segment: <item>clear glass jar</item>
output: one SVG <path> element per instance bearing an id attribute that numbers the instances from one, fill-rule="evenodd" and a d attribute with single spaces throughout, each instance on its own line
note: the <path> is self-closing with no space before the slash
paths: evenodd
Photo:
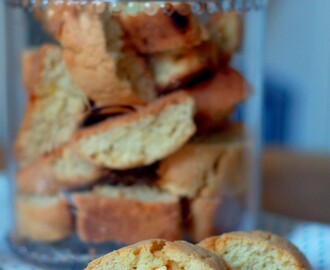
<path id="1" fill-rule="evenodd" d="M 71 269 L 80 268 L 93 258 L 123 245 L 150 238 L 182 239 L 197 242 L 208 236 L 231 230 L 248 230 L 254 228 L 257 217 L 259 198 L 259 165 L 260 141 L 263 27 L 265 0 L 166 1 L 57 1 L 7 0 L 6 13 L 7 19 L 9 138 L 8 144 L 9 176 L 13 184 L 14 223 L 8 239 L 14 252 L 26 259 L 39 264 Z"/>

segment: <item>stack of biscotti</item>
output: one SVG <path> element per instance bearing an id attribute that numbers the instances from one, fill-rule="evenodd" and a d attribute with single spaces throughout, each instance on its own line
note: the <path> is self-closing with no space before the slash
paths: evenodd
<path id="1" fill-rule="evenodd" d="M 57 45 L 45 45 L 25 52 L 22 59 L 23 79 L 27 97 L 26 109 L 16 142 L 17 174 L 17 234 L 25 238 L 37 241 L 58 241 L 76 233 L 82 241 L 98 243 L 112 241 L 126 244 L 149 238 L 181 239 L 185 234 L 194 241 L 198 241 L 216 232 L 216 217 L 227 195 L 239 198 L 245 193 L 245 156 L 246 148 L 243 126 L 229 120 L 237 105 L 247 97 L 250 89 L 243 77 L 229 65 L 231 57 L 239 47 L 241 30 L 239 17 L 235 14 L 215 14 L 207 24 L 201 23 L 191 10 L 189 4 L 177 3 L 162 9 L 159 4 L 155 3 L 146 8 L 136 4 L 133 10 L 125 4 L 119 5 L 119 9 L 100 14 L 94 9 L 78 9 L 76 5 L 55 4 L 36 14 L 46 29 L 57 41 Z"/>
<path id="2" fill-rule="evenodd" d="M 304 255 L 299 251 L 297 247 L 282 237 L 263 231 L 254 231 L 250 232 L 233 232 L 205 239 L 197 245 L 193 245 L 184 241 L 178 241 L 172 242 L 160 239 L 153 239 L 142 241 L 107 254 L 90 262 L 84 270 L 115 270 L 146 269 L 173 270 L 181 269 L 183 270 L 206 269 L 223 270 L 221 269 L 232 270 L 312 270 L 312 268 Z"/>

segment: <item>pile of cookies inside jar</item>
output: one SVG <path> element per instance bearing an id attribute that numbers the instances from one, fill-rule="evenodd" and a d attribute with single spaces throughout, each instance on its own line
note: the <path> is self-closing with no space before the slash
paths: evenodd
<path id="1" fill-rule="evenodd" d="M 16 139 L 15 150 L 17 164 L 16 185 L 16 235 L 20 238 L 40 242 L 58 242 L 74 236 L 85 243 L 103 243 L 112 242 L 127 244 L 150 238 L 160 238 L 169 240 L 186 239 L 197 242 L 224 229 L 226 224 L 237 225 L 242 215 L 242 208 L 247 188 L 247 167 L 246 154 L 248 147 L 243 124 L 236 120 L 237 107 L 252 94 L 248 83 L 232 64 L 232 60 L 240 49 L 243 27 L 241 15 L 234 12 L 207 12 L 207 7 L 201 4 L 197 13 L 192 4 L 155 2 L 137 3 L 106 3 L 86 5 L 54 1 L 43 8 L 34 8 L 33 15 L 53 42 L 26 49 L 22 54 L 22 78 L 26 100 L 25 110 Z"/>

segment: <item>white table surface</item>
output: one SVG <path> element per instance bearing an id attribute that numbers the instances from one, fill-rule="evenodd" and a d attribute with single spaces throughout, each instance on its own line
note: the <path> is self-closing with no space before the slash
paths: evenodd
<path id="1" fill-rule="evenodd" d="M 261 229 L 270 231 L 285 237 L 294 243 L 306 256 L 309 260 L 314 270 L 330 270 L 330 225 L 327 225 L 315 223 L 295 220 L 285 217 L 268 213 L 263 213 L 259 222 L 258 228 Z M 10 270 L 14 269 L 19 270 L 40 270 L 45 269 L 23 262 L 10 252 L 5 239 L 6 235 L 10 229 L 11 211 L 10 213 L 9 183 L 2 173 L 0 175 L 0 270 Z"/>

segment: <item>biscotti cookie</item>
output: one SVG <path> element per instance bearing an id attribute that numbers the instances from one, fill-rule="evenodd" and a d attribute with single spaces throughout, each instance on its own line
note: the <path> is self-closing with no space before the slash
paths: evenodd
<path id="1" fill-rule="evenodd" d="M 186 90 L 194 99 L 196 103 L 196 120 L 198 125 L 206 128 L 215 127 L 223 123 L 233 111 L 236 105 L 246 99 L 249 93 L 249 85 L 241 75 L 236 71 L 228 67 L 217 72 L 215 76 L 209 80 L 203 82 Z"/>
<path id="2" fill-rule="evenodd" d="M 179 92 L 165 96 L 144 107 L 137 108 L 137 112 L 132 112 L 112 119 L 108 119 L 95 125 L 81 130 L 74 139 L 77 151 L 84 157 L 91 162 L 112 169 L 126 169 L 140 167 L 148 165 L 169 155 L 181 147 L 195 133 L 195 126 L 193 121 L 194 109 L 194 103 L 192 98 L 187 94 L 183 92 Z"/>
<path id="3" fill-rule="evenodd" d="M 151 71 L 143 59 L 126 46 L 123 40 L 123 33 L 115 18 L 109 17 L 102 17 L 94 11 L 85 10 L 81 11 L 74 5 L 68 5 L 64 4 L 48 8 L 44 15 L 43 19 L 47 29 L 60 43 L 64 47 L 63 57 L 74 80 L 86 94 L 97 106 L 117 104 L 142 104 L 147 103 L 153 99 L 155 95 Z"/>
<path id="4" fill-rule="evenodd" d="M 72 80 L 65 64 L 61 56 L 61 49 L 52 45 L 44 45 L 39 50 L 25 52 L 23 56 L 23 69 L 24 85 L 27 91 L 27 106 L 21 127 L 17 137 L 16 146 L 16 156 L 20 167 L 26 166 L 41 156 L 52 151 L 57 147 L 69 140 L 79 124 L 79 115 L 85 110 L 87 103 L 87 98 L 76 84 Z"/>
<path id="5" fill-rule="evenodd" d="M 290 270 L 312 270 L 307 260 L 301 252 L 292 244 L 285 239 L 267 232 L 257 231 L 251 232 L 233 232 L 208 238 L 199 243 L 200 246 L 211 251 L 223 259 L 228 269 L 243 270 L 258 270 L 262 269 L 273 270 L 281 269 Z"/>
<path id="6" fill-rule="evenodd" d="M 76 209 L 76 213 L 77 217 L 76 224 L 78 236 L 84 241 L 91 242 L 115 241 L 121 243 L 129 244 L 146 239 L 153 238 L 162 238 L 170 240 L 176 240 L 181 238 L 181 209 L 178 197 L 169 194 L 147 186 L 131 186 L 125 187 L 117 186 L 98 186 L 91 192 L 75 193 L 73 196 L 73 202 Z"/>
<path id="7" fill-rule="evenodd" d="M 198 196 L 207 197 L 212 197 L 227 192 L 236 194 L 244 191 L 246 186 L 244 166 L 245 153 L 246 149 L 243 141 L 230 140 L 229 142 L 222 139 L 221 132 L 217 136 L 213 135 L 212 140 L 205 139 L 189 143 L 185 145 L 180 149 L 160 162 L 160 166 L 158 170 L 159 178 L 157 185 L 161 188 L 174 194 L 190 198 Z"/>
<path id="8" fill-rule="evenodd" d="M 198 242 L 204 239 L 209 236 L 217 234 L 217 218 L 222 218 L 217 215 L 220 209 L 222 201 L 222 196 L 208 198 L 206 197 L 199 197 L 192 199 L 188 201 L 188 214 L 185 221 L 185 228 L 187 235 L 192 242 Z"/>
<path id="9" fill-rule="evenodd" d="M 180 4 L 173 5 L 173 9 L 170 14 L 166 14 L 166 11 L 161 8 L 154 14 L 147 14 L 143 12 L 132 14 L 122 12 L 119 16 L 119 21 L 131 42 L 139 52 L 147 54 L 157 53 L 180 48 L 189 48 L 202 42 L 203 38 L 203 32 L 196 19 L 191 12 L 189 4 L 180 3 Z"/>
<path id="10" fill-rule="evenodd" d="M 72 233 L 73 225 L 73 219 L 66 199 L 60 195 L 50 196 L 16 194 L 16 232 L 20 237 L 36 241 L 43 241 L 52 242 L 61 240 L 67 237 Z"/>
<path id="11" fill-rule="evenodd" d="M 151 56 L 151 64 L 155 79 L 156 86 L 159 93 L 165 93 L 179 88 L 188 83 L 198 80 L 199 77 L 203 77 L 207 73 L 212 73 L 216 69 L 218 58 L 218 50 L 214 44 L 208 42 L 204 42 L 199 46 L 187 49 L 178 49 L 156 54 Z"/>
<path id="12" fill-rule="evenodd" d="M 238 13 L 234 12 L 217 12 L 211 16 L 207 24 L 207 28 L 209 31 L 211 40 L 216 44 L 219 50 L 219 54 L 220 58 L 224 61 L 228 61 L 233 54 L 238 50 L 241 44 L 242 37 L 243 27 L 242 19 Z"/>
<path id="13" fill-rule="evenodd" d="M 102 169 L 97 166 L 82 159 L 75 151 L 74 147 L 70 143 L 63 146 L 44 157 L 40 158 L 26 168 L 19 170 L 16 176 L 16 181 L 19 192 L 38 194 L 47 194 L 49 195 L 58 193 L 60 190 L 75 189 L 85 187 L 96 182 L 102 173 Z"/>
<path id="14" fill-rule="evenodd" d="M 161 161 L 158 171 L 160 178 L 157 184 L 163 189 L 177 195 L 191 198 L 199 195 L 200 191 L 207 186 L 208 178 L 213 177 L 213 167 L 217 168 L 220 164 L 221 160 L 225 154 L 226 151 L 223 146 L 219 147 L 215 145 L 199 144 L 186 144 L 179 150 L 170 156 Z M 213 196 L 219 191 L 215 190 Z"/>
<path id="15" fill-rule="evenodd" d="M 164 270 L 168 269 L 203 270 L 226 270 L 222 261 L 211 253 L 195 245 L 182 241 L 171 242 L 159 239 L 151 239 L 131 245 L 110 253 L 91 262 L 84 270 L 128 270 L 135 269 L 139 270 L 146 269 Z"/>

